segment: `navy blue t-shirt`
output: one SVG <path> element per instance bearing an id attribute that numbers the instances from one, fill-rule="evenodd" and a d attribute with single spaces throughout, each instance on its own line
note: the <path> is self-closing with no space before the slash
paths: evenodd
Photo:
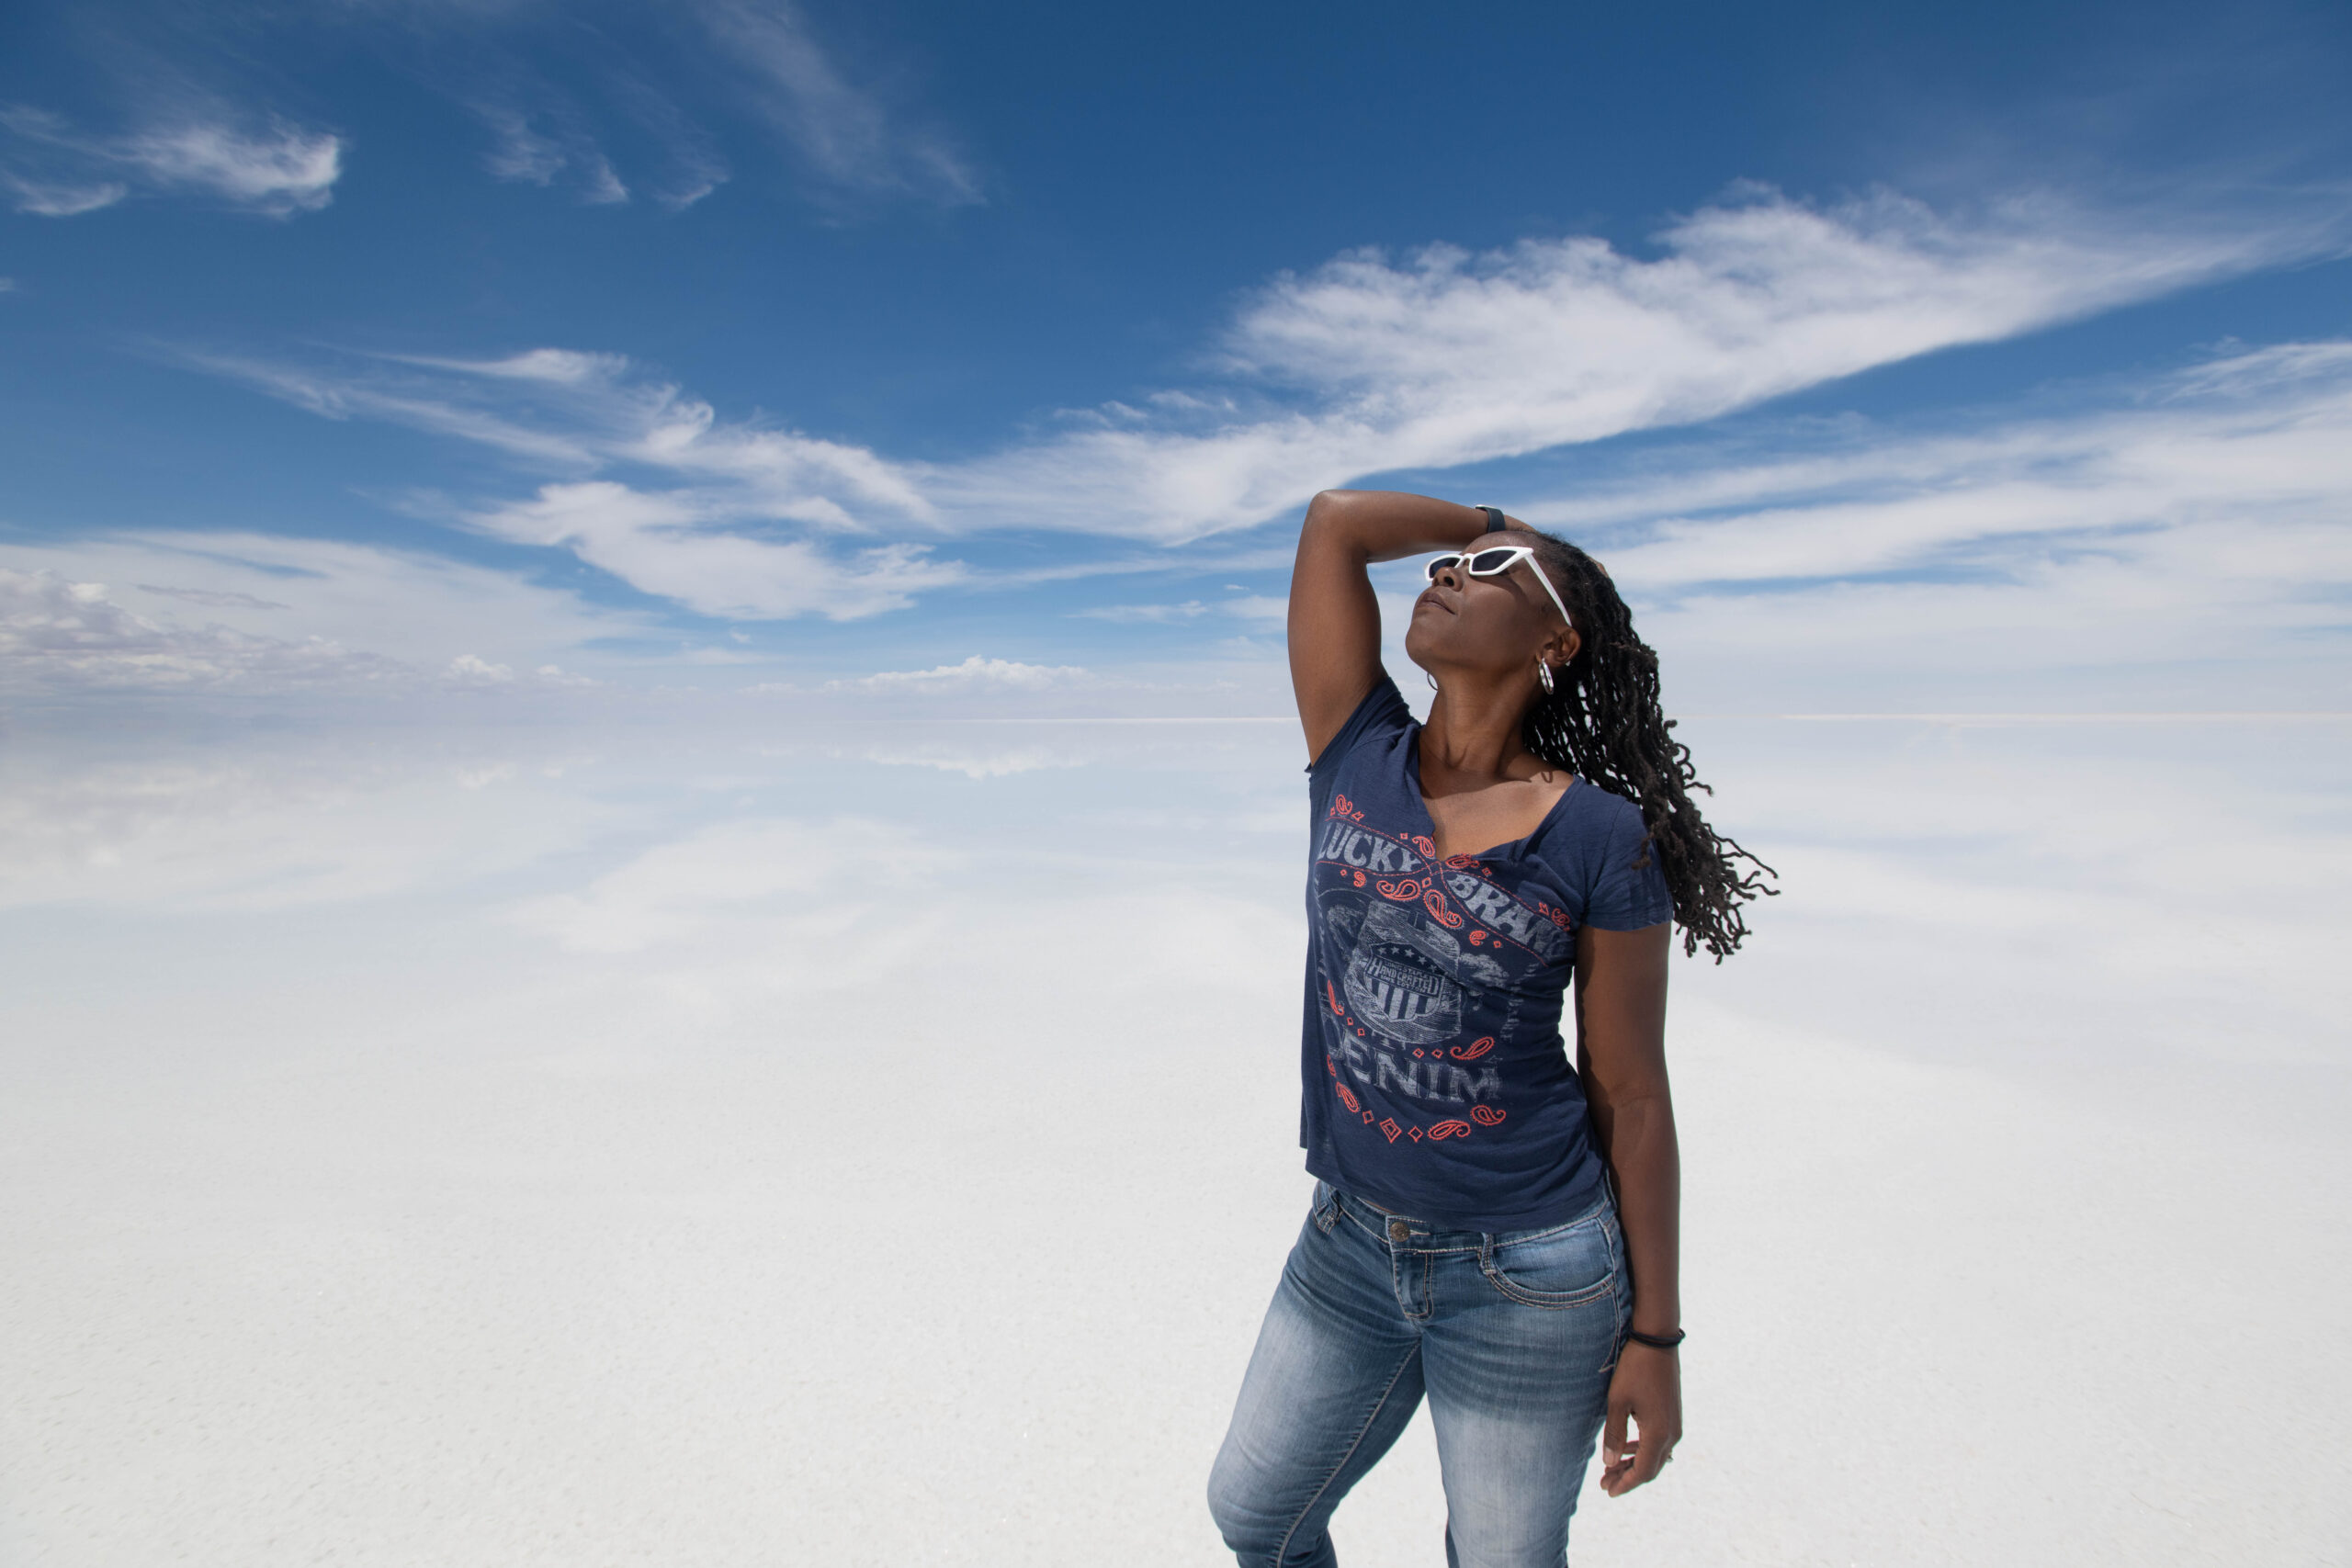
<path id="1" fill-rule="evenodd" d="M 1384 1207 L 1453 1228 L 1488 1232 L 1530 1228 L 1574 1217 L 1596 1198 L 1604 1178 L 1582 1088 L 1560 1032 L 1578 926 L 1630 931 L 1670 919 L 1671 900 L 1654 853 L 1642 867 L 1645 827 L 1635 806 L 1577 777 L 1528 838 L 1476 853 L 1435 861 L 1432 823 L 1419 791 L 1417 723 L 1385 674 L 1307 771 L 1315 820 L 1310 862 L 1301 1142 L 1312 1174 Z"/>

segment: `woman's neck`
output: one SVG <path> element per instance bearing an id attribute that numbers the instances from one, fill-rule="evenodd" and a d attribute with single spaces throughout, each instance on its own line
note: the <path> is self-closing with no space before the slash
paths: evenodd
<path id="1" fill-rule="evenodd" d="M 1483 685 L 1457 680 L 1441 689 L 1419 736 L 1419 762 L 1426 794 L 1442 794 L 1532 774 L 1544 767 L 1521 739 L 1521 723 L 1529 695 L 1519 683 Z M 1453 788 L 1431 788 L 1432 783 L 1452 784 Z"/>

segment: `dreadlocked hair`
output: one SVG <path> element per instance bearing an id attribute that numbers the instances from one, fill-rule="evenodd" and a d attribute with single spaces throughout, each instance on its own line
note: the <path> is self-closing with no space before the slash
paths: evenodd
<path id="1" fill-rule="evenodd" d="M 1527 529 L 1538 538 L 1537 555 L 1569 608 L 1582 644 L 1572 661 L 1555 671 L 1555 690 L 1541 695 L 1523 721 L 1523 741 L 1536 755 L 1637 805 L 1647 831 L 1637 865 L 1647 866 L 1654 852 L 1660 863 L 1689 955 L 1703 943 L 1718 962 L 1737 949 L 1747 931 L 1742 906 L 1758 897 L 1778 895 L 1766 879 L 1779 874 L 1707 824 L 1690 797 L 1693 792 L 1713 793 L 1697 778 L 1688 748 L 1674 738 L 1660 707 L 1657 653 L 1634 632 L 1631 615 L 1601 564 L 1581 549 L 1551 535 Z"/>

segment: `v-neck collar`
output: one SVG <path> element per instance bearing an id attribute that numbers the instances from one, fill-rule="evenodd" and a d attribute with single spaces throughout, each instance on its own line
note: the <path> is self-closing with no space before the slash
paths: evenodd
<path id="1" fill-rule="evenodd" d="M 1582 782 L 1580 775 L 1572 774 L 1568 784 L 1532 830 L 1518 839 L 1468 854 L 1464 858 L 1477 860 L 1501 859 L 1515 861 L 1523 857 L 1527 846 L 1545 832 L 1558 818 L 1574 791 Z M 1416 807 L 1421 810 L 1431 846 L 1436 844 L 1439 831 L 1422 789 L 1418 749 L 1424 727 L 1417 721 L 1409 725 L 1405 737 L 1405 772 L 1409 795 Z"/>

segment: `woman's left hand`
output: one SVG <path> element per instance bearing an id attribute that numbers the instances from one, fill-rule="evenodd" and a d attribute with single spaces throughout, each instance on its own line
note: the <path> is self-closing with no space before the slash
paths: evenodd
<path id="1" fill-rule="evenodd" d="M 1683 1430 L 1678 1354 L 1631 1341 L 1624 1346 L 1610 1386 L 1602 1452 L 1604 1467 L 1600 1485 L 1608 1496 L 1619 1496 L 1654 1478 L 1668 1459 Z M 1629 1418 L 1639 1438 L 1629 1436 Z"/>

